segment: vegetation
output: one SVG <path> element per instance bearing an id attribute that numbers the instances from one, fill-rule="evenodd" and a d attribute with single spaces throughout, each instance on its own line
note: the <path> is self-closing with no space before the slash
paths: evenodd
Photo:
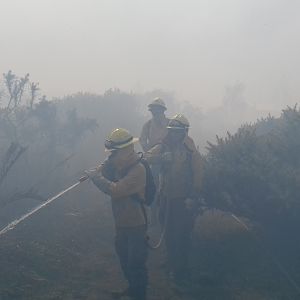
<path id="1" fill-rule="evenodd" d="M 74 147 L 78 144 L 87 131 L 93 131 L 97 128 L 97 124 L 95 120 L 87 118 L 83 119 L 78 116 L 75 109 L 67 111 L 64 117 L 59 117 L 58 108 L 56 104 L 47 100 L 45 96 L 38 98 L 38 84 L 30 81 L 28 73 L 23 77 L 18 77 L 10 71 L 3 75 L 4 81 L 4 87 L 1 94 L 0 121 L 0 208 L 15 201 L 24 199 L 45 200 L 44 194 L 49 192 L 53 193 L 53 188 L 58 185 L 54 184 L 49 190 L 39 191 L 42 177 L 44 181 L 51 181 L 51 177 L 57 181 L 61 178 L 56 173 L 54 176 L 52 170 L 63 166 L 69 159 L 72 155 Z M 58 171 L 62 174 L 62 169 Z"/>
<path id="2" fill-rule="evenodd" d="M 263 224 L 269 223 L 273 225 L 281 220 L 285 222 L 299 222 L 300 208 L 300 202 L 298 196 L 300 189 L 300 158 L 299 154 L 300 144 L 300 111 L 296 107 L 284 109 L 279 118 L 269 117 L 262 119 L 251 125 L 244 125 L 233 135 L 228 133 L 226 138 L 218 138 L 215 144 L 209 143 L 206 159 L 205 194 L 209 204 L 213 207 L 232 211 L 239 215 L 258 221 Z"/>
<path id="3" fill-rule="evenodd" d="M 236 132 L 208 143 L 204 154 L 205 174 L 203 189 L 203 196 L 212 212 L 204 214 L 197 222 L 192 259 L 193 263 L 192 281 L 194 286 L 191 292 L 185 299 L 196 299 L 201 294 L 206 299 L 297 299 L 294 289 L 274 264 L 271 257 L 273 255 L 282 262 L 296 282 L 300 282 L 299 269 L 300 238 L 298 232 L 300 224 L 300 203 L 298 195 L 300 190 L 300 110 L 296 107 L 283 109 L 280 117 L 269 116 L 241 126 Z M 78 179 L 84 169 L 91 167 L 104 158 L 103 141 L 108 132 L 118 126 L 127 128 L 135 135 L 139 134 L 140 129 L 147 118 L 147 104 L 154 96 L 163 96 L 167 101 L 169 115 L 179 111 L 188 115 L 192 125 L 192 134 L 200 148 L 213 131 L 217 132 L 224 127 L 225 119 L 220 122 L 220 116 L 226 107 L 226 119 L 237 108 L 239 112 L 247 110 L 254 113 L 243 100 L 242 94 L 244 88 L 241 84 L 227 89 L 222 109 L 207 114 L 187 103 L 179 105 L 172 95 L 159 90 L 140 95 L 125 93 L 117 89 L 112 89 L 101 95 L 81 93 L 50 101 L 40 93 L 39 84 L 31 82 L 29 74 L 19 78 L 10 71 L 4 75 L 0 95 L 0 226 L 5 225 L 28 210 Z M 0 287 L 0 299 L 111 299 L 107 291 L 116 283 L 122 287 L 120 272 L 113 251 L 113 229 L 109 202 L 92 186 L 86 183 L 1 238 L 0 252 L 2 271 Z M 162 267 L 163 253 L 158 251 L 150 255 L 150 299 L 183 299 L 179 291 L 175 291 L 166 279 Z M 258 226 L 248 233 L 225 212 L 233 213 Z M 228 128 L 234 132 L 232 122 Z M 271 249 L 271 256 L 264 249 Z M 258 241 L 250 235 L 258 236 Z"/>

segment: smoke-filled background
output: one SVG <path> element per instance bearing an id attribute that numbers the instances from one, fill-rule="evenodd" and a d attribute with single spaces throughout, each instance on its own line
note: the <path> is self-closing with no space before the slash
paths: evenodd
<path id="1" fill-rule="evenodd" d="M 49 96 L 61 96 L 80 91 L 88 91 L 98 93 L 114 87 L 127 91 L 142 92 L 159 88 L 174 92 L 180 100 L 187 100 L 204 109 L 214 107 L 222 103 L 225 87 L 239 82 L 245 85 L 245 101 L 258 109 L 279 110 L 286 104 L 292 105 L 298 101 L 299 87 L 299 37 L 300 21 L 298 15 L 300 7 L 299 1 L 293 0 L 254 0 L 250 1 L 228 0 L 189 0 L 185 1 L 175 0 L 130 0 L 126 1 L 118 0 L 46 0 L 42 1 L 30 0 L 1 0 L 0 21 L 1 51 L 0 65 L 3 70 L 13 69 L 18 73 L 30 72 L 33 78 L 43 83 L 43 90 Z"/>
<path id="2" fill-rule="evenodd" d="M 168 108 L 167 116 L 184 112 L 191 124 L 190 133 L 203 156 L 205 174 L 202 194 L 208 210 L 197 219 L 192 255 L 192 288 L 188 291 L 175 291 L 167 280 L 163 272 L 164 259 L 163 250 L 151 253 L 149 260 L 150 285 L 148 291 L 150 300 L 178 299 L 298 299 L 300 289 L 299 266 L 300 241 L 298 232 L 300 216 L 299 194 L 300 190 L 300 113 L 297 105 L 299 90 L 299 3 L 295 1 L 170 1 L 119 0 L 101 1 L 52 0 L 34 1 L 2 0 L 0 12 L 0 70 L 3 74 L 0 79 L 0 226 L 4 226 L 78 180 L 84 170 L 96 165 L 105 158 L 103 143 L 107 134 L 115 127 L 128 128 L 135 136 L 139 135 L 143 124 L 151 117 L 146 106 L 156 96 L 164 98 Z M 15 229 L 0 237 L 0 257 L 2 270 L 0 278 L 0 299 L 111 299 L 109 291 L 124 284 L 113 248 L 114 229 L 109 200 L 92 185 L 86 182 L 21 224 Z M 238 215 L 248 225 L 247 229 L 232 217 L 231 213 Z"/>

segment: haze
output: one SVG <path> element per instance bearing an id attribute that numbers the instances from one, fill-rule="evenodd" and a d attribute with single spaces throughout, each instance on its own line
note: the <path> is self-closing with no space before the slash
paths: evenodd
<path id="1" fill-rule="evenodd" d="M 189 101 L 205 109 L 216 106 L 221 103 L 226 86 L 241 82 L 246 86 L 245 97 L 247 102 L 261 109 L 280 109 L 286 106 L 295 104 L 299 99 L 300 85 L 299 71 L 300 67 L 299 14 L 300 2 L 291 0 L 241 0 L 200 0 L 196 1 L 154 0 L 42 0 L 1 0 L 0 25 L 1 47 L 0 65 L 2 73 L 10 69 L 19 74 L 30 73 L 31 79 L 39 82 L 44 93 L 51 97 L 56 97 L 81 91 L 100 93 L 111 87 L 117 87 L 126 91 L 142 92 L 157 88 L 175 92 L 177 98 Z"/>

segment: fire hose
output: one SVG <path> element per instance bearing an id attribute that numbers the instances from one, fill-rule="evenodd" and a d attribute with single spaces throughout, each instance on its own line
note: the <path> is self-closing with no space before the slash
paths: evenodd
<path id="1" fill-rule="evenodd" d="M 19 218 L 10 223 L 0 231 L 0 236 L 1 236 L 12 230 L 19 224 L 40 210 L 59 198 L 68 192 L 72 190 L 82 183 L 88 179 L 88 176 L 83 176 L 74 184 L 70 186 L 54 196 L 50 198 L 27 213 L 23 215 Z"/>

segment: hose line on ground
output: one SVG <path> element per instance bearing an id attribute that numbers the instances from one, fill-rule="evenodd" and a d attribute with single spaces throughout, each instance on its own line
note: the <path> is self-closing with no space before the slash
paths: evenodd
<path id="1" fill-rule="evenodd" d="M 268 255 L 271 259 L 273 263 L 277 268 L 290 284 L 296 290 L 298 295 L 300 295 L 300 288 L 299 286 L 289 273 L 282 265 L 280 262 L 272 253 L 263 243 L 250 229 L 242 220 L 235 215 L 234 214 L 230 214 L 230 216 L 250 234 L 257 243 L 262 248 L 264 252 L 268 254 Z"/>
<path id="2" fill-rule="evenodd" d="M 169 216 L 170 204 L 169 204 L 170 202 L 167 197 L 166 202 L 166 212 L 163 222 L 164 220 L 160 236 L 157 243 L 153 245 L 150 244 L 150 240 L 148 236 L 147 240 L 147 243 L 148 247 L 152 250 L 156 250 L 160 248 L 162 244 L 165 237 L 166 230 L 168 222 Z"/>

